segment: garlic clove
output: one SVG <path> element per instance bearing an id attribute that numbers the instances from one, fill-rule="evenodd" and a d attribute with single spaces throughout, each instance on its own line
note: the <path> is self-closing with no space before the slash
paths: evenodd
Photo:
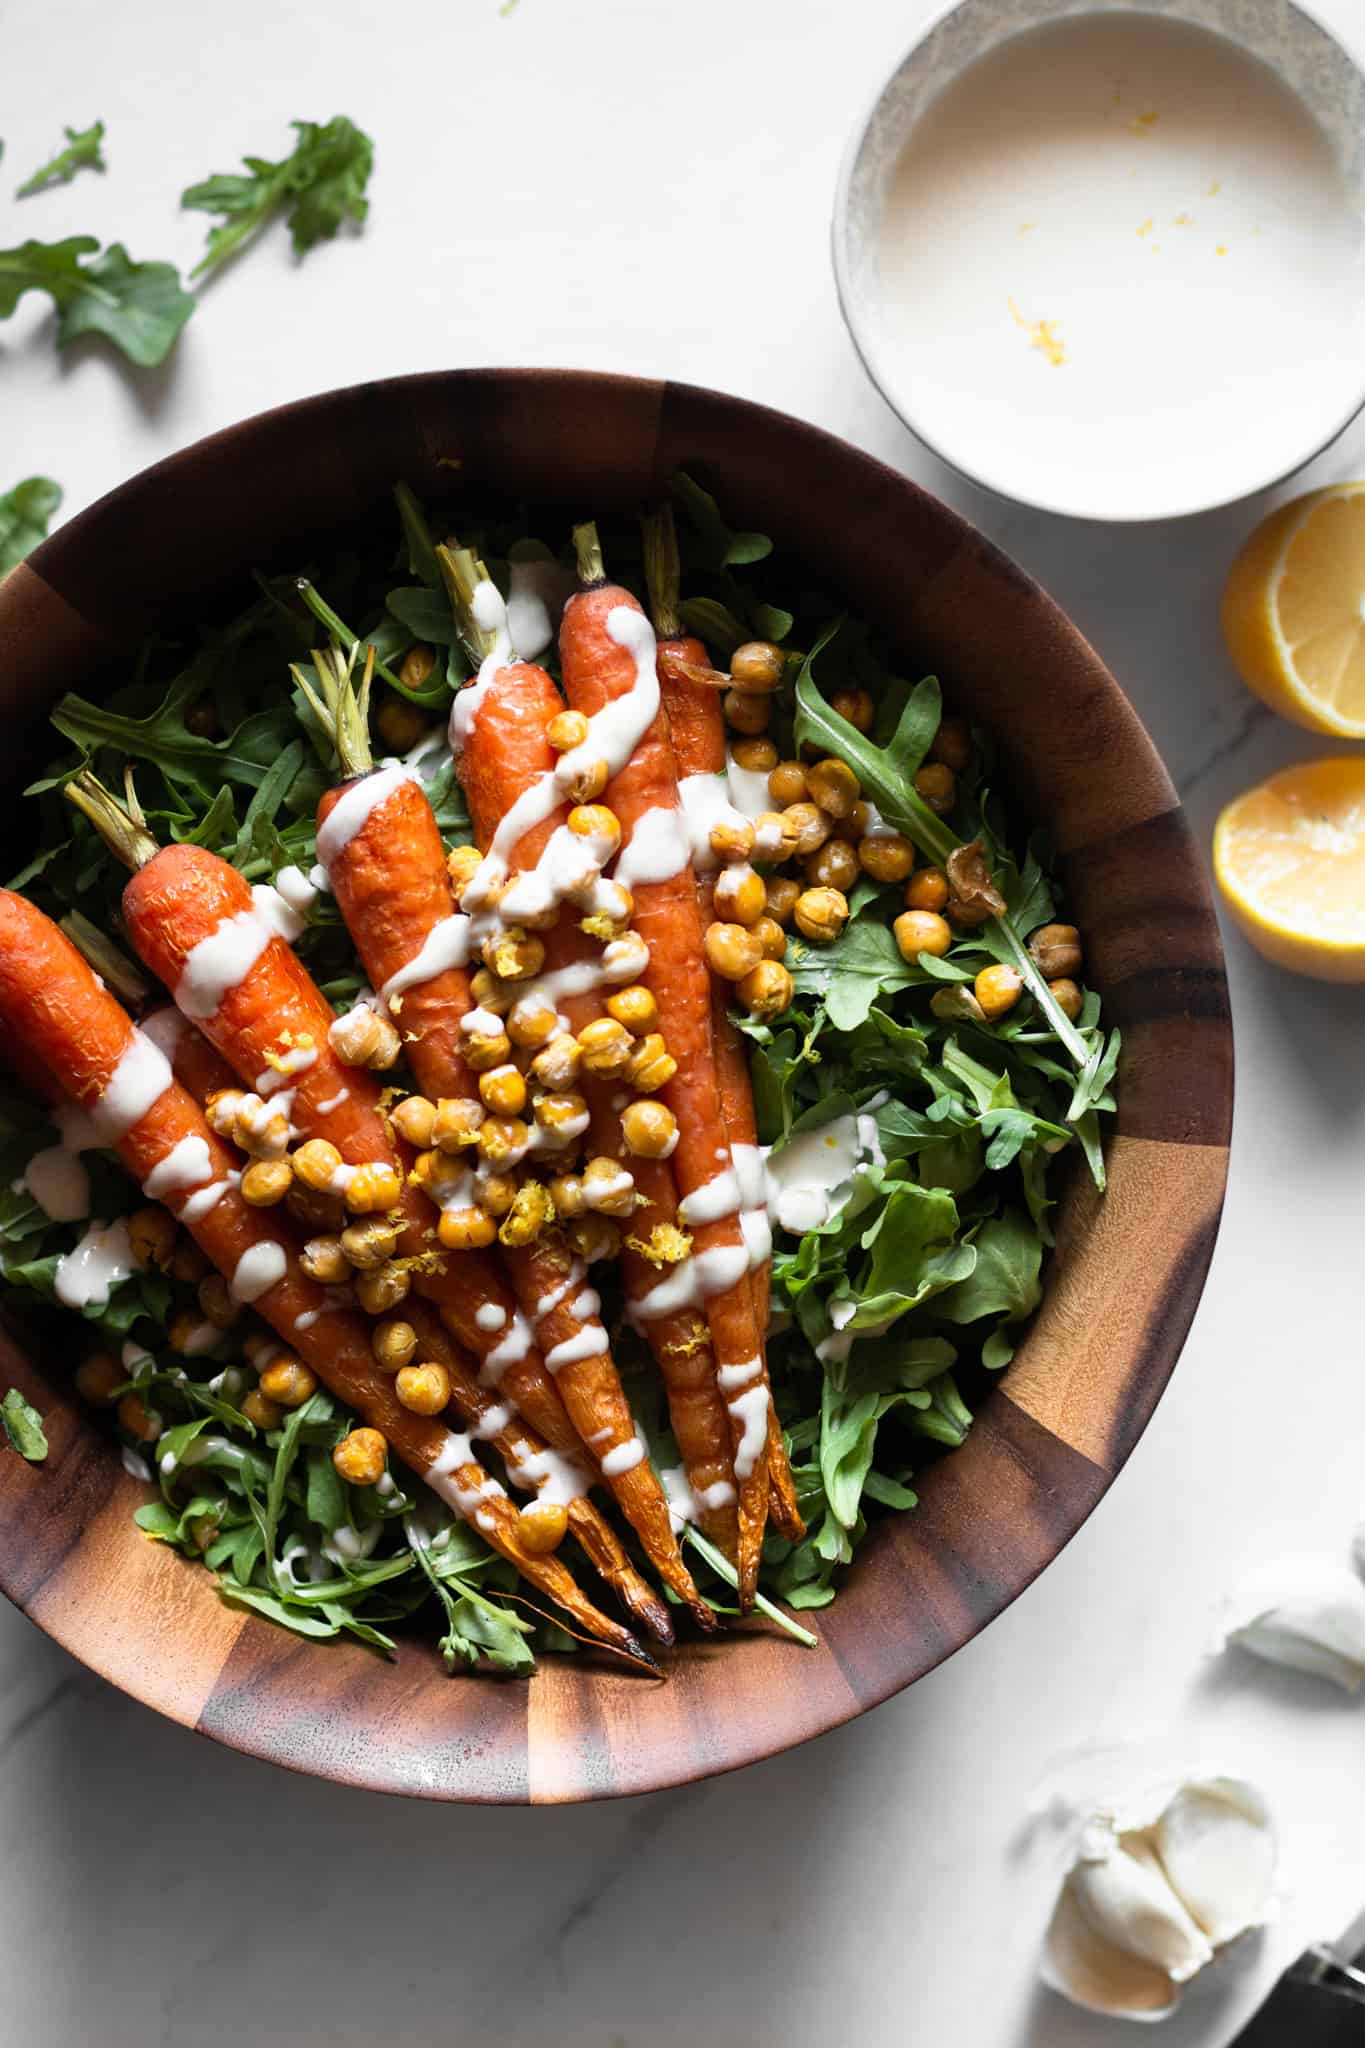
<path id="1" fill-rule="evenodd" d="M 1264 1802 L 1256 1789 L 1236 1779 L 1218 1778 L 1184 1783 L 1167 1803 L 1153 1831 L 1153 1845 L 1169 1882 L 1211 1944 L 1218 1948 L 1265 1921 L 1276 1859 L 1276 1834 Z"/>
<path id="2" fill-rule="evenodd" d="M 1329 1680 L 1354 1693 L 1365 1678 L 1365 1586 L 1348 1568 L 1313 1561 L 1297 1567 L 1281 1566 L 1246 1583 L 1232 1602 L 1233 1621 L 1224 1634 L 1223 1645 L 1235 1644 L 1268 1661 Z"/>
<path id="3" fill-rule="evenodd" d="M 1065 1886 L 1094 1937 L 1126 1959 L 1150 1965 L 1167 1977 L 1168 1984 L 1186 1981 L 1211 1958 L 1210 1944 L 1172 1889 L 1150 1843 L 1140 1834 L 1120 1836 L 1110 1814 L 1095 1815 L 1083 1832 L 1076 1859 Z"/>
<path id="4" fill-rule="evenodd" d="M 1105 2016 L 1154 2020 L 1169 2016 L 1178 2002 L 1181 1993 L 1164 1970 L 1130 1955 L 1094 1930 L 1069 1878 L 1060 1895 L 1048 1930 L 1041 1970 L 1043 1981 L 1077 2005 Z"/>

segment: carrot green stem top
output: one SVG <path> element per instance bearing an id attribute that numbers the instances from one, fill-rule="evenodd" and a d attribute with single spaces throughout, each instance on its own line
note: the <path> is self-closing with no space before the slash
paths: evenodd
<path id="1" fill-rule="evenodd" d="M 447 543 L 437 546 L 436 555 L 462 642 L 476 667 L 494 649 L 496 634 L 480 624 L 475 614 L 475 594 L 480 585 L 491 580 L 483 561 L 470 549 Z"/>
<path id="2" fill-rule="evenodd" d="M 664 505 L 644 517 L 641 521 L 645 572 L 650 609 L 656 634 L 662 640 L 679 639 L 682 629 L 678 609 L 680 585 L 680 564 L 673 514 L 670 506 Z"/>
<path id="3" fill-rule="evenodd" d="M 374 766 L 368 727 L 369 697 L 375 665 L 374 647 L 367 648 L 364 667 L 358 689 L 353 678 L 358 643 L 353 641 L 348 655 L 343 657 L 336 647 L 312 651 L 318 687 L 314 688 L 305 671 L 298 664 L 291 664 L 291 673 L 334 746 L 343 777 L 349 778 L 369 773 Z"/>
<path id="4" fill-rule="evenodd" d="M 80 772 L 65 785 L 63 794 L 89 821 L 110 851 L 134 873 L 148 863 L 160 850 L 157 842 L 145 828 L 145 821 L 129 786 L 130 805 L 124 806 L 88 769 Z"/>
<path id="5" fill-rule="evenodd" d="M 600 540 L 595 522 L 588 521 L 574 527 L 572 535 L 576 556 L 579 581 L 584 588 L 591 588 L 606 583 L 606 573 Z"/>

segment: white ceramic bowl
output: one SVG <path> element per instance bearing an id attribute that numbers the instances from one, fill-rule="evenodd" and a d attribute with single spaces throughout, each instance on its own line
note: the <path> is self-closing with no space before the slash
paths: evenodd
<path id="1" fill-rule="evenodd" d="M 842 311 L 862 361 L 887 402 L 926 445 L 957 470 L 1006 497 L 1063 514 L 1117 522 L 1176 516 L 1212 509 L 1281 480 L 1329 444 L 1365 403 L 1365 193 L 1365 77 L 1343 47 L 1293 0 L 961 0 L 913 45 L 855 129 L 840 174 L 833 221 L 833 262 Z M 1139 269 L 1161 255 L 1136 203 L 1117 206 L 1110 255 L 1123 266 L 1105 304 L 1140 304 L 1141 280 L 1159 277 L 1159 293 L 1184 292 L 1183 275 L 1192 276 L 1188 332 L 1193 360 L 1185 392 L 1144 397 L 1139 358 L 1112 371 L 1113 411 L 1097 386 L 1099 347 L 1086 351 L 1079 317 L 1073 373 L 1038 354 L 1037 312 L 1054 310 L 1041 284 L 1023 318 L 1009 293 L 1013 274 L 1028 276 L 1022 239 L 1018 263 L 1004 238 L 1034 226 L 1005 180 L 988 184 L 1000 200 L 981 235 L 944 236 L 953 270 L 931 268 L 939 296 L 911 330 L 905 322 L 919 310 L 917 274 L 883 233 L 889 190 L 911 138 L 922 151 L 935 104 L 981 58 L 1014 65 L 1010 39 L 1072 17 L 1158 16 L 1189 30 L 1212 31 L 1270 68 L 1318 124 L 1324 166 L 1336 159 L 1352 244 L 1350 261 L 1338 268 L 1326 245 L 1318 249 L 1320 289 L 1340 290 L 1359 326 L 1322 318 L 1323 300 L 1279 288 L 1311 244 L 1290 208 L 1280 222 L 1278 243 L 1248 227 L 1233 249 L 1216 243 L 1218 211 L 1239 188 L 1199 210 L 1206 270 L 1195 278 L 1187 261 L 1194 243 L 1166 230 L 1167 272 Z M 953 309 L 968 302 L 973 283 L 962 266 L 964 249 L 978 257 L 988 232 L 1004 265 L 974 285 L 991 293 L 989 319 L 1032 331 L 992 340 L 997 362 L 951 334 Z M 1274 368 L 1238 359 L 1237 335 L 1262 338 L 1261 331 L 1230 323 L 1226 357 L 1213 345 L 1209 305 L 1228 319 L 1237 291 L 1256 293 L 1284 327 Z M 1144 180 L 1151 162 L 1135 143 L 1133 179 Z M 1053 247 L 1053 276 L 1070 255 L 1060 233 Z M 1089 272 L 1080 282 L 1094 311 L 1097 278 Z M 1143 182 L 1112 190 L 1109 199 L 1143 193 Z M 1026 252 L 1035 269 L 1045 236 L 1038 234 Z M 1278 141 L 1293 162 L 1292 133 Z"/>

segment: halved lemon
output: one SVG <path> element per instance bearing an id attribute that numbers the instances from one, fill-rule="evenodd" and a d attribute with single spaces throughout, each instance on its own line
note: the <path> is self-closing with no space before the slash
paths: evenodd
<path id="1" fill-rule="evenodd" d="M 1234 563 L 1223 591 L 1222 623 L 1228 650 L 1243 680 L 1281 715 L 1310 730 L 1365 738 L 1365 483 L 1347 483 L 1312 492 L 1280 508 L 1253 531 Z"/>
<path id="2" fill-rule="evenodd" d="M 1218 818 L 1213 841 L 1214 871 L 1230 912 L 1253 945 L 1268 959 L 1293 971 L 1324 980 L 1347 982 L 1365 981 L 1365 756 L 1336 756 L 1302 764 L 1277 773 L 1230 803 Z"/>

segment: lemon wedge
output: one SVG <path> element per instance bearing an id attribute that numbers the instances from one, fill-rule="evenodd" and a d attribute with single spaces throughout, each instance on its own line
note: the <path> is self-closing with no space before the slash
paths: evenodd
<path id="1" fill-rule="evenodd" d="M 1230 803 L 1218 818 L 1213 841 L 1214 872 L 1230 912 L 1251 943 L 1268 959 L 1293 971 L 1320 979 L 1345 982 L 1365 981 L 1365 756 L 1338 756 L 1301 764 L 1277 773 Z"/>
<path id="2" fill-rule="evenodd" d="M 1365 483 L 1345 483 L 1309 493 L 1276 510 L 1252 532 L 1229 572 L 1222 600 L 1223 631 L 1231 657 L 1245 683 L 1282 716 L 1311 730 L 1355 738 L 1365 737 Z"/>

